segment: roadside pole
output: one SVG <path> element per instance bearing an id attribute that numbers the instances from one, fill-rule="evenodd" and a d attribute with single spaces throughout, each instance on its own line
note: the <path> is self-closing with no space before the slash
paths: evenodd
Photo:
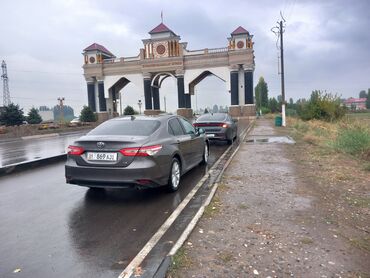
<path id="1" fill-rule="evenodd" d="M 282 99 L 282 126 L 284 127 L 286 126 L 286 122 L 285 103 L 285 92 L 284 73 L 284 68 L 283 43 L 283 21 L 281 20 L 279 25 L 280 33 L 280 45 L 281 63 L 281 81 Z"/>

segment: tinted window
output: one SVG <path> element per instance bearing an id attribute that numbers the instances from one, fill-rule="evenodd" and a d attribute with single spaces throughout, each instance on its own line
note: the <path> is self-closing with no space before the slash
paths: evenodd
<path id="1" fill-rule="evenodd" d="M 201 116 L 196 120 L 198 121 L 223 121 L 225 120 L 227 115 L 226 114 L 222 114 L 217 113 L 213 114 L 205 114 Z"/>
<path id="2" fill-rule="evenodd" d="M 148 136 L 154 132 L 160 126 L 160 122 L 155 120 L 139 120 L 117 120 L 109 121 L 105 122 L 87 134 L 90 135 L 118 135 L 139 136 Z"/>
<path id="3" fill-rule="evenodd" d="M 169 133 L 176 136 L 185 134 L 184 133 L 183 130 L 179 122 L 176 118 L 169 120 Z"/>
<path id="4" fill-rule="evenodd" d="M 195 130 L 192 124 L 191 124 L 187 121 L 182 118 L 180 118 L 180 120 L 185 130 L 185 133 L 188 134 L 195 134 Z"/>

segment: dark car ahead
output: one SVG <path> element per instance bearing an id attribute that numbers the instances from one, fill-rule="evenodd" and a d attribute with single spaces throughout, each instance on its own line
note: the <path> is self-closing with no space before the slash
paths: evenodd
<path id="1" fill-rule="evenodd" d="M 201 115 L 195 122 L 193 126 L 204 129 L 206 133 L 208 138 L 212 140 L 226 140 L 230 145 L 237 136 L 237 125 L 236 121 L 231 118 L 231 116 L 226 113 L 209 113 Z"/>
<path id="2" fill-rule="evenodd" d="M 179 185 L 181 175 L 201 163 L 207 163 L 209 152 L 208 141 L 202 129 L 197 129 L 185 119 L 179 116 L 166 115 L 152 117 L 144 116 L 136 116 L 117 118 L 106 121 L 76 141 L 69 148 L 65 170 L 66 182 L 83 186 L 104 188 L 109 187 L 118 188 L 137 187 L 141 188 L 167 185 L 171 191 L 176 191 Z"/>

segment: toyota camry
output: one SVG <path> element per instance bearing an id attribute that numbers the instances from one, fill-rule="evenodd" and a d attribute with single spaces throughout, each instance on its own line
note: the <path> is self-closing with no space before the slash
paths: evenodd
<path id="1" fill-rule="evenodd" d="M 65 168 L 65 175 L 67 183 L 96 188 L 104 188 L 108 187 L 119 188 L 135 187 L 139 188 L 165 186 L 171 191 L 176 191 L 180 183 L 181 176 L 194 167 L 202 163 L 207 163 L 209 154 L 209 143 L 203 129 L 196 128 L 183 117 L 171 115 L 162 115 L 158 116 L 134 116 L 111 119 L 103 123 L 69 146 Z"/>

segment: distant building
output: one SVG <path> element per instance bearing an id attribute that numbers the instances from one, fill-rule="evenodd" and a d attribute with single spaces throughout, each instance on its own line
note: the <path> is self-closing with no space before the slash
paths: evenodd
<path id="1" fill-rule="evenodd" d="M 39 114 L 44 122 L 47 121 L 54 121 L 54 114 L 52 110 L 46 111 L 41 111 L 40 109 Z"/>
<path id="2" fill-rule="evenodd" d="M 353 98 L 351 97 L 343 102 L 343 103 L 348 109 L 353 110 L 366 110 L 366 98 Z"/>

